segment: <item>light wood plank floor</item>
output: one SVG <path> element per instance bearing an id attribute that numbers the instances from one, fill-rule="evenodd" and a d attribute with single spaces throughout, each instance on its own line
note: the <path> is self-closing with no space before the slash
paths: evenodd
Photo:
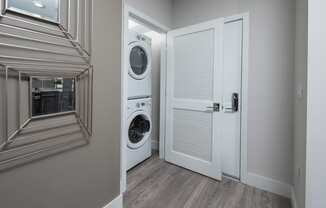
<path id="1" fill-rule="evenodd" d="M 155 155 L 143 163 L 128 172 L 128 189 L 124 196 L 124 208 L 290 208 L 290 200 L 280 196 L 273 194 L 226 179 L 221 182 L 219 182 L 201 175 L 163 161 L 159 159 L 157 153 Z"/>

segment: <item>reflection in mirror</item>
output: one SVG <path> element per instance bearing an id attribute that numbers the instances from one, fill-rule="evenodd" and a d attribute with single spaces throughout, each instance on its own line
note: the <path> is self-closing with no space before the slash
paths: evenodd
<path id="1" fill-rule="evenodd" d="M 33 17 L 50 21 L 58 23 L 59 21 L 59 0 L 6 0 L 7 10 L 15 12 Z"/>
<path id="2" fill-rule="evenodd" d="M 92 111 L 93 71 L 92 67 L 85 69 L 71 69 L 67 70 L 45 69 L 38 69 L 16 66 L 0 66 L 0 171 L 44 157 L 88 144 L 92 134 Z"/>
<path id="3" fill-rule="evenodd" d="M 67 112 L 71 112 L 75 110 L 75 82 L 74 78 L 66 78 L 58 77 L 54 78 L 40 77 L 32 77 L 31 89 L 32 95 L 32 117 L 42 116 L 52 114 Z"/>

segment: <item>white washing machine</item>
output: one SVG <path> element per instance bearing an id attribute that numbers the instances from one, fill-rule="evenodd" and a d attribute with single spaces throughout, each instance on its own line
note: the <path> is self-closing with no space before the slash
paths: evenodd
<path id="1" fill-rule="evenodd" d="M 152 68 L 151 39 L 141 34 L 139 34 L 133 31 L 129 31 L 129 39 L 128 50 L 129 54 L 128 61 L 128 98 L 131 99 L 147 97 L 151 97 L 151 76 L 152 76 L 151 72 Z"/>
<path id="2" fill-rule="evenodd" d="M 128 133 L 127 146 L 127 171 L 133 167 L 142 162 L 151 156 L 151 138 L 152 120 L 151 115 L 152 117 L 152 102 L 151 98 L 146 98 L 142 99 L 138 99 L 128 100 L 128 119 L 127 124 L 128 130 L 127 128 Z"/>

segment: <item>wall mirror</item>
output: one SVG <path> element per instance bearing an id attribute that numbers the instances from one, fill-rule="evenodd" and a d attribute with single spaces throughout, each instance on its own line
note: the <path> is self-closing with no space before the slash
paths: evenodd
<path id="1" fill-rule="evenodd" d="M 87 144 L 92 134 L 92 130 L 93 70 L 91 66 L 86 68 L 66 68 L 50 66 L 44 67 L 8 66 L 4 65 L 0 67 L 0 157 L 0 170 L 15 165 L 12 161 L 20 161 L 32 156 L 48 154 L 52 152 L 61 150 Z"/>
<path id="2" fill-rule="evenodd" d="M 6 10 L 21 14 L 40 19 L 56 23 L 59 23 L 60 19 L 59 17 L 60 15 L 60 1 L 58 0 L 6 0 Z"/>
<path id="3" fill-rule="evenodd" d="M 93 69 L 90 62 L 91 53 L 92 11 L 93 0 L 0 0 L 0 7 L 1 13 L 0 24 L 5 32 L 0 40 L 1 47 L 0 62 L 0 171 L 30 161 L 88 144 L 92 135 L 92 103 Z"/>
<path id="4" fill-rule="evenodd" d="M 73 112 L 75 109 L 75 78 L 53 77 L 31 77 L 31 88 L 30 92 L 33 93 L 30 95 L 32 106 L 32 117 L 35 117 L 62 113 Z"/>

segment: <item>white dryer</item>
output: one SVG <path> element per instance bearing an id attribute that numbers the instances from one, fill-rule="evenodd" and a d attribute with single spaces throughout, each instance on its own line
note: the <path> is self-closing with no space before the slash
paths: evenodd
<path id="1" fill-rule="evenodd" d="M 147 97 L 151 97 L 151 72 L 152 68 L 151 39 L 141 34 L 137 33 L 133 31 L 129 31 L 128 52 L 128 94 L 128 98 L 131 99 Z"/>
<path id="2" fill-rule="evenodd" d="M 142 162 L 151 156 L 151 143 L 152 115 L 152 102 L 151 98 L 140 99 L 128 100 L 128 115 L 127 128 L 128 126 L 127 133 L 128 137 L 127 142 L 127 171 L 133 167 Z"/>

